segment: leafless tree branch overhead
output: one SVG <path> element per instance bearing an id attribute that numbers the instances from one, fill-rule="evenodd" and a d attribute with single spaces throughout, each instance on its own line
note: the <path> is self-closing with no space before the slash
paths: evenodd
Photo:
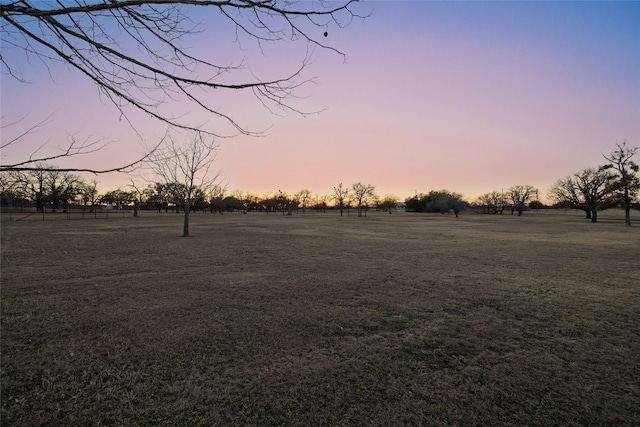
<path id="1" fill-rule="evenodd" d="M 338 49 L 326 43 L 325 31 L 346 26 L 355 18 L 365 18 L 354 11 L 355 0 L 343 0 L 339 2 L 313 2 L 282 0 L 78 0 L 67 2 L 48 0 L 0 0 L 3 41 L 12 49 L 17 48 L 47 64 L 62 62 L 94 82 L 123 115 L 127 106 L 137 109 L 170 126 L 216 134 L 213 129 L 203 129 L 188 121 L 184 116 L 170 112 L 166 105 L 175 101 L 185 101 L 202 111 L 224 121 L 238 133 L 252 134 L 214 103 L 211 90 L 235 91 L 250 90 L 264 104 L 281 110 L 300 111 L 287 103 L 295 89 L 307 80 L 300 75 L 309 62 L 308 52 L 298 63 L 278 77 L 271 74 L 258 75 L 243 62 L 236 63 L 209 57 L 208 50 L 198 50 L 188 46 L 191 37 L 200 33 L 209 36 L 203 22 L 197 19 L 210 11 L 218 12 L 217 17 L 235 28 L 236 39 L 254 42 L 260 51 L 267 45 L 289 42 L 302 42 L 313 48 L 327 49 L 341 55 L 345 55 Z M 1 59 L 9 74 L 21 79 L 24 74 L 5 54 Z"/>

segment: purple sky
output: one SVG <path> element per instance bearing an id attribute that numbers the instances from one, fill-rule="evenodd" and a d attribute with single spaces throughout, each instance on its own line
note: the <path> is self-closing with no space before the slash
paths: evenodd
<path id="1" fill-rule="evenodd" d="M 303 87 L 293 105 L 307 111 L 324 111 L 304 117 L 292 113 L 277 117 L 239 93 L 229 97 L 217 95 L 220 107 L 252 130 L 271 129 L 261 138 L 243 136 L 222 140 L 216 165 L 230 190 L 240 189 L 261 195 L 279 190 L 293 192 L 306 188 L 317 194 L 328 194 L 340 181 L 348 186 L 358 181 L 376 186 L 379 195 L 394 194 L 402 199 L 417 192 L 444 189 L 459 192 L 472 200 L 480 194 L 521 184 L 538 186 L 542 197 L 554 181 L 580 169 L 602 164 L 601 153 L 608 153 L 625 139 L 632 146 L 640 146 L 640 2 L 365 2 L 359 9 L 373 14 L 363 22 L 356 21 L 344 30 L 330 29 L 327 41 L 347 54 L 347 62 L 332 52 L 316 51 L 313 64 L 306 70 L 305 77 L 317 77 L 317 83 Z M 23 72 L 30 84 L 20 83 L 3 72 L 1 84 L 2 141 L 6 141 L 28 126 L 51 115 L 48 125 L 2 153 L 3 163 L 24 157 L 47 141 L 44 151 L 63 145 L 69 134 L 112 141 L 109 146 L 98 154 L 75 159 L 74 166 L 102 168 L 132 160 L 166 132 L 164 126 L 132 111 L 130 116 L 144 143 L 90 82 L 59 64 L 46 67 L 32 58 Z M 206 31 L 201 37 L 215 37 L 215 44 L 196 44 L 197 49 L 230 58 L 239 50 L 230 38 Z M 301 49 L 287 48 L 288 63 L 276 52 L 252 66 L 277 70 L 281 64 L 295 65 Z M 128 184 L 130 177 L 120 174 L 98 176 L 101 191 Z M 23 54 L 2 46 L 3 57 L 26 64 Z M 208 121 L 208 117 L 194 116 L 194 120 Z"/>

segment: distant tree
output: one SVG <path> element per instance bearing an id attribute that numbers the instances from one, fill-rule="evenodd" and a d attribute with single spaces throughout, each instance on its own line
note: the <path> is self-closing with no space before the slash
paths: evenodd
<path id="1" fill-rule="evenodd" d="M 81 195 L 81 189 L 85 182 L 83 178 L 77 175 L 73 174 L 69 172 L 62 172 L 62 175 L 59 189 L 60 199 L 63 205 L 63 212 L 67 212 L 70 202 L 75 202 L 77 198 Z"/>
<path id="2" fill-rule="evenodd" d="M 511 214 L 513 215 L 515 210 L 519 211 L 518 212 L 518 216 L 521 216 L 525 207 L 527 202 L 537 193 L 537 189 L 530 185 L 517 185 L 510 188 L 506 191 L 511 202 Z"/>
<path id="3" fill-rule="evenodd" d="M 416 194 L 415 196 L 411 197 L 405 199 L 405 210 L 408 212 L 424 212 L 424 205 L 421 200 L 426 196 L 423 194 Z"/>
<path id="4" fill-rule="evenodd" d="M 343 216 L 343 212 L 345 205 L 345 203 L 349 195 L 349 187 L 344 187 L 342 183 L 341 183 L 334 187 L 333 188 L 333 192 L 332 197 L 340 209 L 340 216 Z"/>
<path id="5" fill-rule="evenodd" d="M 136 217 L 138 216 L 138 212 L 141 204 L 145 203 L 149 195 L 149 191 L 144 191 L 148 189 L 142 187 L 138 182 L 137 184 L 132 178 L 129 185 L 133 198 L 134 208 L 134 212 L 133 216 Z"/>
<path id="6" fill-rule="evenodd" d="M 224 197 L 222 202 L 223 206 L 223 209 L 229 212 L 238 211 L 245 212 L 243 202 L 235 196 L 234 197 L 233 192 L 231 195 Z"/>
<path id="7" fill-rule="evenodd" d="M 631 226 L 630 210 L 635 197 L 638 193 L 640 189 L 640 179 L 638 176 L 640 166 L 635 162 L 632 159 L 638 151 L 638 147 L 628 147 L 625 140 L 621 144 L 616 144 L 618 149 L 613 151 L 609 156 L 602 156 L 610 163 L 603 166 L 602 169 L 614 171 L 617 175 L 616 179 L 613 181 L 611 190 L 616 194 L 617 198 L 625 210 L 625 225 Z"/>
<path id="8" fill-rule="evenodd" d="M 405 199 L 405 210 L 413 212 L 419 212 L 448 213 L 452 210 L 457 218 L 460 212 L 468 206 L 462 195 L 457 193 L 446 190 L 441 190 L 439 191 L 431 191 L 427 194 L 420 193 L 411 198 Z"/>
<path id="9" fill-rule="evenodd" d="M 21 206 L 22 208 L 23 203 L 28 201 L 27 196 L 23 190 L 21 184 L 17 178 L 18 173 L 11 171 L 0 172 L 0 205 L 5 206 L 16 207 Z"/>
<path id="10" fill-rule="evenodd" d="M 446 190 L 437 191 L 431 192 L 426 198 L 431 200 L 425 203 L 427 206 L 426 211 L 445 213 L 454 212 L 456 218 L 459 217 L 460 211 L 464 209 L 467 205 L 462 195 L 457 193 Z"/>
<path id="11" fill-rule="evenodd" d="M 158 182 L 153 183 L 154 191 L 151 201 L 155 204 L 158 214 L 164 209 L 167 214 L 169 209 L 169 204 L 172 198 L 171 194 L 170 194 L 168 185 L 166 183 Z"/>
<path id="12" fill-rule="evenodd" d="M 305 213 L 305 209 L 307 208 L 312 196 L 312 194 L 310 190 L 306 189 L 302 189 L 294 195 L 294 198 L 299 201 L 300 206 L 301 204 L 303 214 Z"/>
<path id="13" fill-rule="evenodd" d="M 219 183 L 215 183 L 210 186 L 208 195 L 209 199 L 210 209 L 211 213 L 218 212 L 222 214 L 225 210 L 223 201 L 224 201 L 227 190 L 227 186 Z"/>
<path id="14" fill-rule="evenodd" d="M 206 190 L 200 187 L 196 187 L 191 203 L 189 207 L 193 212 L 201 211 L 205 211 L 207 208 L 207 197 Z"/>
<path id="15" fill-rule="evenodd" d="M 576 178 L 572 175 L 571 175 L 564 178 L 557 180 L 551 187 L 548 192 L 548 197 L 555 202 L 554 207 L 570 207 L 574 209 L 584 210 L 586 219 L 591 219 L 591 211 L 587 204 L 586 199 L 579 187 Z"/>
<path id="16" fill-rule="evenodd" d="M 80 187 L 79 191 L 83 206 L 88 207 L 90 212 L 93 212 L 97 203 L 99 199 L 98 184 L 98 180 L 94 179 L 84 183 Z"/>
<path id="17" fill-rule="evenodd" d="M 54 166 L 42 163 L 38 163 L 39 168 L 24 170 L 12 170 L 4 173 L 11 179 L 16 190 L 20 192 L 26 198 L 35 202 L 36 206 L 38 212 L 42 212 L 47 204 L 51 205 L 52 212 L 58 210 L 62 204 L 65 212 L 68 207 L 68 203 L 80 195 L 82 186 L 84 181 L 81 177 L 66 171 L 58 169 Z"/>
<path id="18" fill-rule="evenodd" d="M 35 203 L 37 212 L 43 212 L 48 198 L 48 188 L 46 179 L 47 173 L 45 169 L 50 167 L 50 165 L 39 163 L 36 166 L 43 166 L 41 168 L 25 171 L 13 171 L 9 172 L 16 185 L 20 192 L 24 194 L 27 199 Z"/>
<path id="19" fill-rule="evenodd" d="M 292 215 L 292 212 L 294 201 L 287 193 L 280 190 L 279 189 L 276 198 L 276 211 L 282 211 L 283 215 L 287 214 L 288 215 Z"/>
<path id="20" fill-rule="evenodd" d="M 612 202 L 612 194 L 611 190 L 615 175 L 607 170 L 603 169 L 586 168 L 572 175 L 559 180 L 553 185 L 549 191 L 550 198 L 558 203 L 566 203 L 578 209 L 585 211 L 587 219 L 591 219 L 592 222 L 597 222 L 597 212 L 611 206 Z"/>
<path id="21" fill-rule="evenodd" d="M 378 208 L 385 210 L 388 210 L 389 214 L 391 214 L 393 209 L 397 206 L 397 197 L 394 195 L 385 195 L 378 205 Z"/>
<path id="22" fill-rule="evenodd" d="M 484 213 L 489 214 L 502 214 L 507 205 L 504 198 L 503 194 L 501 192 L 493 191 L 493 192 L 484 194 L 478 197 L 477 204 L 482 208 Z"/>
<path id="23" fill-rule="evenodd" d="M 167 184 L 167 189 L 172 196 L 175 203 L 182 207 L 184 212 L 183 237 L 189 237 L 189 222 L 191 206 L 198 189 L 206 192 L 210 186 L 214 184 L 219 175 L 210 173 L 211 166 L 217 155 L 218 145 L 212 140 L 201 133 L 197 132 L 185 135 L 186 141 L 180 142 L 174 134 L 168 133 L 165 137 L 165 142 L 162 148 L 155 151 L 152 156 L 150 165 L 154 174 Z"/>
<path id="24" fill-rule="evenodd" d="M 135 198 L 131 192 L 123 190 L 119 188 L 114 190 L 109 191 L 100 197 L 100 201 L 116 207 L 117 209 L 121 209 L 131 204 Z"/>
<path id="25" fill-rule="evenodd" d="M 358 183 L 353 184 L 351 188 L 354 200 L 356 204 L 358 215 L 359 217 L 363 215 L 363 210 L 368 206 L 368 202 L 375 198 L 375 187 L 372 185 L 366 184 Z"/>
<path id="26" fill-rule="evenodd" d="M 323 212 L 327 209 L 327 203 L 330 199 L 331 201 L 331 196 L 324 194 L 325 195 L 320 195 L 316 194 L 314 197 L 314 202 L 313 207 L 316 211 Z"/>
<path id="27" fill-rule="evenodd" d="M 543 209 L 547 207 L 543 203 L 538 200 L 534 200 L 529 203 L 529 208 L 533 210 Z"/>

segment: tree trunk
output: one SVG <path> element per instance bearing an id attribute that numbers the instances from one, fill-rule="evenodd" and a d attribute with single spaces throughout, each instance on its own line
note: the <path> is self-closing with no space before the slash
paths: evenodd
<path id="1" fill-rule="evenodd" d="M 595 223 L 596 221 L 597 223 L 597 212 L 596 210 L 592 210 L 591 213 L 591 222 Z"/>
<path id="2" fill-rule="evenodd" d="M 183 237 L 189 237 L 189 216 L 190 210 L 187 206 L 189 205 L 186 205 L 184 211 L 184 216 L 183 233 Z"/>
<path id="3" fill-rule="evenodd" d="M 624 198 L 625 218 L 625 222 L 626 226 L 631 226 L 630 213 L 630 206 L 631 202 L 629 194 L 629 187 L 625 185 L 624 192 Z"/>

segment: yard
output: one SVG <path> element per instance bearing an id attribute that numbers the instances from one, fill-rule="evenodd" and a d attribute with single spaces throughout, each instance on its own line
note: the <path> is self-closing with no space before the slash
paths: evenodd
<path id="1" fill-rule="evenodd" d="M 141 216 L 103 219 L 1 221 L 1 392 L 2 425 L 22 426 L 119 425 L 258 425 L 262 426 L 353 425 L 640 425 L 640 225 L 628 228 L 613 214 L 594 225 L 575 213 L 526 212 L 524 216 L 465 214 L 454 216 L 372 212 L 365 218 L 308 212 L 304 214 L 191 214 L 191 238 L 181 238 L 181 215 L 143 212 Z"/>

